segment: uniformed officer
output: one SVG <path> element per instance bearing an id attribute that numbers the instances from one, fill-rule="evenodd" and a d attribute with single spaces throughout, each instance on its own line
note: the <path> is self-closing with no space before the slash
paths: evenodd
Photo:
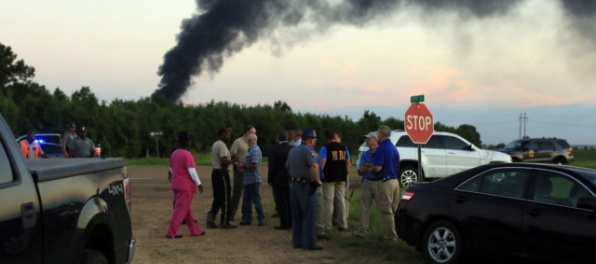
<path id="1" fill-rule="evenodd" d="M 292 234 L 292 243 L 294 248 L 302 248 L 306 250 L 319 250 L 323 248 L 315 244 L 315 228 L 314 224 L 316 215 L 315 216 L 316 198 L 314 192 L 322 183 L 319 172 L 318 157 L 314 148 L 316 144 L 317 136 L 315 130 L 311 128 L 307 128 L 302 131 L 302 140 L 301 144 L 291 150 L 288 155 L 286 166 L 291 176 L 290 203 L 293 227 Z"/>
<path id="2" fill-rule="evenodd" d="M 85 126 L 81 126 L 79 129 L 78 137 L 71 141 L 68 146 L 69 153 L 68 157 L 75 158 L 84 158 L 95 157 L 96 152 L 95 151 L 95 146 L 92 140 L 87 137 L 87 130 Z"/>

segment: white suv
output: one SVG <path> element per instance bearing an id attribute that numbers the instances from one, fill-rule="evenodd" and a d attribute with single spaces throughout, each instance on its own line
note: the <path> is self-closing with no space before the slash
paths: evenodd
<path id="1" fill-rule="evenodd" d="M 418 176 L 418 151 L 417 144 L 413 143 L 405 131 L 396 131 L 391 132 L 391 141 L 396 147 L 400 155 L 399 168 L 399 179 L 400 185 L 406 187 L 415 182 L 440 178 L 481 165 L 491 163 L 506 163 L 511 162 L 511 157 L 504 153 L 496 151 L 486 150 L 477 147 L 465 139 L 456 134 L 445 132 L 434 132 L 429 140 L 426 144 L 421 145 L 422 176 Z M 365 143 L 359 147 L 360 153 L 369 149 Z"/>

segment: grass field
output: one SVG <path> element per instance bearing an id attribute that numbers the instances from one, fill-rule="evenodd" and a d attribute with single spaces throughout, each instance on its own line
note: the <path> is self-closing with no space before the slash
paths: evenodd
<path id="1" fill-rule="evenodd" d="M 596 169 L 596 149 L 592 149 L 588 150 L 575 150 L 574 156 L 575 158 L 573 162 L 570 165 L 582 167 L 592 168 Z M 139 159 L 127 159 L 127 163 L 130 165 L 162 165 L 167 166 L 170 159 L 164 158 L 141 158 Z M 211 160 L 210 153 L 198 153 L 194 155 L 198 166 L 210 166 Z M 262 166 L 267 166 L 267 159 L 265 156 Z M 353 164 L 356 164 L 355 158 L 358 155 L 352 155 L 353 159 Z"/>

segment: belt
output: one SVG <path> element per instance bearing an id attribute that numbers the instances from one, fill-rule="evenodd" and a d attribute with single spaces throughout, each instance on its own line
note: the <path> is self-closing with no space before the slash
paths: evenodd
<path id="1" fill-rule="evenodd" d="M 293 182 L 306 183 L 310 183 L 312 180 L 309 179 L 296 177 L 292 177 L 291 180 Z"/>
<path id="2" fill-rule="evenodd" d="M 379 181 L 383 179 L 378 178 L 372 179 L 366 178 L 366 180 L 371 181 Z"/>

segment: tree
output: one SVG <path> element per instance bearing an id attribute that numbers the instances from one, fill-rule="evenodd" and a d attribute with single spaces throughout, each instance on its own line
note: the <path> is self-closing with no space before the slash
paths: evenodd
<path id="1" fill-rule="evenodd" d="M 25 83 L 29 82 L 29 79 L 34 77 L 35 69 L 32 67 L 26 65 L 23 60 L 17 60 L 17 55 L 13 53 L 11 48 L 0 43 L 0 87 L 3 91 L 3 89 L 16 83 Z"/>

